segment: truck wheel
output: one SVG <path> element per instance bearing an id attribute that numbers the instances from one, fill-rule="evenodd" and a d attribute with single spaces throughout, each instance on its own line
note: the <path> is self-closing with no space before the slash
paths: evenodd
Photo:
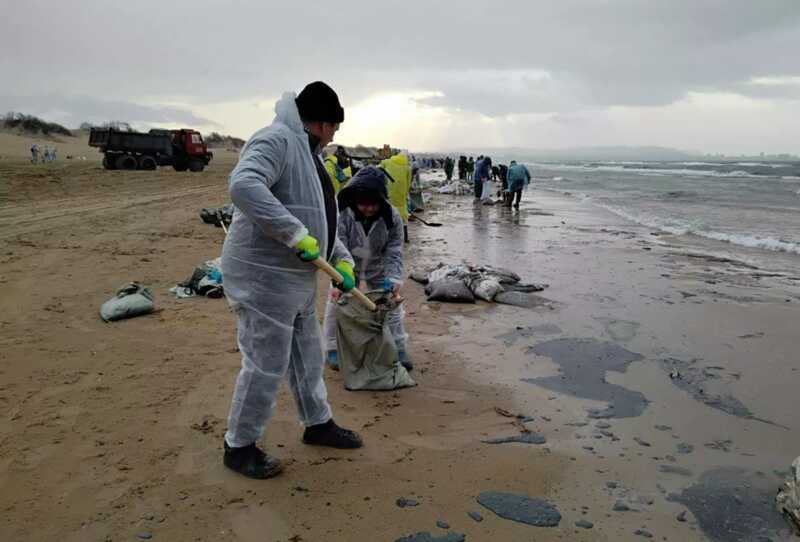
<path id="1" fill-rule="evenodd" d="M 116 169 L 116 160 L 114 156 L 106 154 L 103 159 L 103 164 L 104 168 L 108 170 L 112 170 Z"/>
<path id="2" fill-rule="evenodd" d="M 184 163 L 174 163 L 172 168 L 176 171 L 181 172 L 186 171 L 187 167 L 188 166 Z"/>
<path id="3" fill-rule="evenodd" d="M 157 162 L 153 157 L 149 156 L 142 156 L 139 160 L 139 169 L 144 170 L 155 170 L 157 167 Z"/>
<path id="4" fill-rule="evenodd" d="M 204 165 L 202 161 L 195 159 L 191 159 L 188 163 L 188 169 L 193 172 L 199 172 L 203 171 L 204 167 Z"/>
<path id="5" fill-rule="evenodd" d="M 122 170 L 135 170 L 137 167 L 137 161 L 135 157 L 130 155 L 124 155 L 117 158 L 116 163 L 116 168 Z"/>

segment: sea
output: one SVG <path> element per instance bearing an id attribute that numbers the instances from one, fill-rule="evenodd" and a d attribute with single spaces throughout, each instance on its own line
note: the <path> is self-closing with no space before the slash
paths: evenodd
<path id="1" fill-rule="evenodd" d="M 800 162 L 758 162 L 740 161 L 718 162 L 692 161 L 676 162 L 594 161 L 590 162 L 535 162 L 527 164 L 532 175 L 535 188 L 553 191 L 579 198 L 584 203 L 605 209 L 629 221 L 696 242 L 702 239 L 714 241 L 700 246 L 736 253 L 738 248 L 744 258 L 762 264 L 781 261 L 781 267 L 797 265 L 795 272 L 800 273 Z"/>

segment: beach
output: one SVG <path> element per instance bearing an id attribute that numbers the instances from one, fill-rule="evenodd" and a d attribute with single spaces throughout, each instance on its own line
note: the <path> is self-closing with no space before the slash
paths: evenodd
<path id="1" fill-rule="evenodd" d="M 723 241 L 675 233 L 627 219 L 581 197 L 535 183 L 525 194 L 521 211 L 473 204 L 470 196 L 433 195 L 424 217 L 445 224 L 438 229 L 411 222 L 406 271 L 465 261 L 511 268 L 526 281 L 549 284 L 529 309 L 484 303 L 461 305 L 426 302 L 422 286 L 409 280 L 404 288 L 417 387 L 393 392 L 347 392 L 338 373 L 325 373 L 336 421 L 361 433 L 367 445 L 360 451 L 335 451 L 304 446 L 290 394 L 284 389 L 264 440 L 267 451 L 287 461 L 286 473 L 274 480 L 252 482 L 222 466 L 222 434 L 240 358 L 235 341 L 235 318 L 221 299 L 177 299 L 168 291 L 201 263 L 219 256 L 225 234 L 200 220 L 199 209 L 227 204 L 227 177 L 237 156 L 221 150 L 203 173 L 105 171 L 88 147 L 86 158 L 33 167 L 13 152 L 0 152 L 0 256 L 3 265 L 0 370 L 0 535 L 7 540 L 180 540 L 303 541 L 395 540 L 420 532 L 465 534 L 467 540 L 642 540 L 782 540 L 788 535 L 772 499 L 800 447 L 800 426 L 794 410 L 799 382 L 795 336 L 800 315 L 800 275 L 785 251 L 777 268 L 733 250 Z M 518 493 L 552 502 L 562 515 L 558 527 L 536 527 L 504 519 L 476 501 L 483 492 Z M 98 308 L 123 283 L 140 280 L 155 293 L 157 313 L 111 324 L 99 320 Z M 496 438 L 540 434 L 539 443 L 486 443 Z M 328 284 L 320 277 L 319 314 Z M 418 506 L 398 507 L 398 499 L 416 500 Z M 427 181 L 440 180 L 441 171 L 428 171 Z"/>

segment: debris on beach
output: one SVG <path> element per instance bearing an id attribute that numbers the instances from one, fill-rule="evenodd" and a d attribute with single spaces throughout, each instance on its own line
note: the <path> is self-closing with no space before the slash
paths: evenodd
<path id="1" fill-rule="evenodd" d="M 134 317 L 151 313 L 155 310 L 153 296 L 149 289 L 137 282 L 131 282 L 119 288 L 114 296 L 103 304 L 100 309 L 100 315 L 103 320 L 107 322 L 115 321 Z"/>
<path id="2" fill-rule="evenodd" d="M 229 227 L 233 218 L 233 211 L 234 207 L 231 203 L 218 208 L 203 208 L 200 212 L 200 216 L 204 223 L 214 225 L 221 228 L 222 226 Z"/>
<path id="3" fill-rule="evenodd" d="M 800 456 L 793 461 L 790 472 L 780 488 L 775 499 L 775 503 L 778 511 L 785 519 L 796 536 L 800 536 Z"/>
<path id="4" fill-rule="evenodd" d="M 409 278 L 426 286 L 425 290 L 428 300 L 449 302 L 474 303 L 476 299 L 492 302 L 502 302 L 498 295 L 509 293 L 528 294 L 544 290 L 548 285 L 530 284 L 522 283 L 520 276 L 513 272 L 505 269 L 488 266 L 475 266 L 467 264 L 448 264 L 440 263 L 433 268 L 420 272 L 412 272 Z"/>
<path id="5" fill-rule="evenodd" d="M 169 290 L 180 299 L 198 296 L 203 296 L 211 298 L 220 298 L 224 296 L 223 282 L 223 278 L 221 270 L 220 258 L 208 261 L 196 267 L 191 276 L 187 279 L 179 283 Z"/>

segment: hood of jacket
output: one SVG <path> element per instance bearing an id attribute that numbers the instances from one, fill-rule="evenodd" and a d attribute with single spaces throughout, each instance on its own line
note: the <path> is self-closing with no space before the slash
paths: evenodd
<path id="1" fill-rule="evenodd" d="M 393 216 L 391 203 L 389 202 L 386 182 L 392 182 L 388 180 L 384 171 L 376 167 L 370 166 L 358 170 L 358 172 L 347 184 L 340 192 L 338 196 L 339 211 L 350 208 L 357 213 L 357 207 L 356 203 L 358 194 L 369 194 L 377 199 L 380 203 L 379 215 L 385 220 L 387 227 L 391 228 L 393 224 Z"/>
<path id="2" fill-rule="evenodd" d="M 285 92 L 275 105 L 275 112 L 276 114 L 275 121 L 282 123 L 299 135 L 305 132 L 304 126 L 300 117 L 298 109 L 295 100 L 297 95 L 293 92 Z"/>

